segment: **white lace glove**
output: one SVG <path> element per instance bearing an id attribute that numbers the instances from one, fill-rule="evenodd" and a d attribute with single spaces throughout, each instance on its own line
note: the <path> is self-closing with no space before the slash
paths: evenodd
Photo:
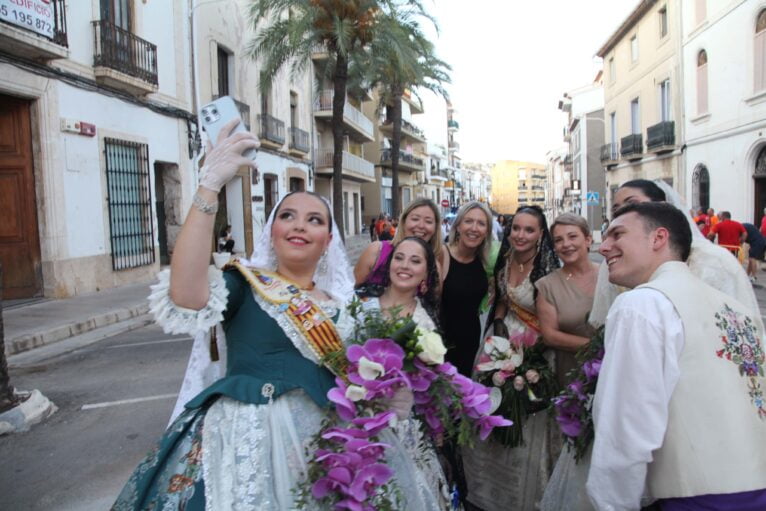
<path id="1" fill-rule="evenodd" d="M 257 168 L 255 162 L 250 158 L 243 156 L 242 153 L 250 149 L 257 149 L 260 145 L 258 137 L 248 132 L 231 133 L 240 121 L 235 119 L 224 126 L 221 131 L 214 147 L 208 142 L 206 152 L 205 162 L 199 184 L 212 191 L 219 192 L 234 176 L 240 167 L 247 166 Z"/>
<path id="2" fill-rule="evenodd" d="M 398 419 L 403 420 L 408 418 L 414 404 L 414 395 L 410 388 L 404 387 L 400 387 L 387 402 L 388 409 L 396 413 Z"/>

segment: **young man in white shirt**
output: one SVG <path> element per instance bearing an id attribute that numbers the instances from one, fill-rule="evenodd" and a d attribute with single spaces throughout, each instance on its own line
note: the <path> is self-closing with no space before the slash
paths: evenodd
<path id="1" fill-rule="evenodd" d="M 692 238 L 690 227 L 683 213 L 667 203 L 629 204 L 616 213 L 599 250 L 607 261 L 610 282 L 632 289 L 618 297 L 609 311 L 606 322 L 605 353 L 594 401 L 595 440 L 586 491 L 598 510 L 636 510 L 655 499 L 663 511 L 702 509 L 719 510 L 766 510 L 766 423 L 763 333 L 749 315 L 746 307 L 692 276 L 686 265 Z"/>

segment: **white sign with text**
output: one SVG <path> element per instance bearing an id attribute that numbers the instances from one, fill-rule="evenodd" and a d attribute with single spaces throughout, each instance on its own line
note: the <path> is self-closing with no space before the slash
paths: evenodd
<path id="1" fill-rule="evenodd" d="M 54 37 L 54 25 L 55 21 L 52 0 L 0 0 L 0 19 L 35 32 L 51 39 Z"/>

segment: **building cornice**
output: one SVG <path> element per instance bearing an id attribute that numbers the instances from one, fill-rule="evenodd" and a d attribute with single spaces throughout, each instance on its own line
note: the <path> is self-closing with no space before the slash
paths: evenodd
<path id="1" fill-rule="evenodd" d="M 596 56 L 603 58 L 613 49 L 638 22 L 657 2 L 657 0 L 642 0 L 630 14 L 597 52 Z"/>

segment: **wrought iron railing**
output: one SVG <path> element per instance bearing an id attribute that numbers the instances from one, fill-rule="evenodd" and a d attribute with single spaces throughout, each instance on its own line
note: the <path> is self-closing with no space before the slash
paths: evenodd
<path id="1" fill-rule="evenodd" d="M 289 148 L 294 149 L 307 153 L 309 150 L 309 133 L 305 131 L 291 126 L 290 131 L 290 135 Z"/>
<path id="2" fill-rule="evenodd" d="M 405 153 L 404 151 L 399 151 L 399 162 L 407 164 L 413 166 L 422 167 L 424 163 L 424 160 L 413 155 L 409 153 Z M 386 164 L 390 165 L 392 157 L 392 152 L 390 148 L 382 149 L 381 156 L 381 164 Z"/>
<path id="3" fill-rule="evenodd" d="M 155 255 L 148 145 L 111 138 L 104 138 L 107 187 L 107 196 L 113 270 L 121 270 L 151 264 L 155 262 Z"/>
<path id="4" fill-rule="evenodd" d="M 371 178 L 375 178 L 375 173 L 374 164 L 360 157 L 343 150 L 342 159 L 342 169 Z M 320 150 L 317 155 L 316 164 L 317 168 L 328 168 L 332 169 L 333 165 L 333 150 Z"/>
<path id="5" fill-rule="evenodd" d="M 601 146 L 601 162 L 610 161 L 615 161 L 618 159 L 618 155 L 617 144 L 613 143 L 608 143 Z"/>
<path id="6" fill-rule="evenodd" d="M 624 157 L 639 156 L 643 154 L 643 142 L 641 134 L 633 134 L 622 138 L 621 141 L 620 154 Z"/>
<path id="7" fill-rule="evenodd" d="M 260 138 L 268 140 L 277 144 L 284 144 L 285 140 L 285 126 L 284 122 L 268 114 L 259 114 L 260 134 Z"/>
<path id="8" fill-rule="evenodd" d="M 94 58 L 94 66 L 101 66 L 110 68 L 142 80 L 154 85 L 158 85 L 157 58 L 157 46 L 119 27 L 107 20 L 97 20 L 92 22 L 94 27 L 94 39 L 95 43 Z"/>
<path id="9" fill-rule="evenodd" d="M 345 119 L 355 125 L 363 132 L 371 138 L 373 135 L 373 122 L 368 118 L 359 110 L 353 106 L 346 100 L 344 104 L 344 109 L 343 114 Z M 334 92 L 333 90 L 323 90 L 316 99 L 315 106 L 315 112 L 332 112 Z"/>
<path id="10" fill-rule="evenodd" d="M 402 122 L 402 128 L 414 134 L 422 139 L 426 138 L 424 132 L 418 127 L 408 121 L 403 119 Z"/>
<path id="11" fill-rule="evenodd" d="M 664 121 L 647 128 L 647 149 L 651 150 L 662 147 L 673 146 L 675 145 L 675 130 L 674 121 Z"/>

